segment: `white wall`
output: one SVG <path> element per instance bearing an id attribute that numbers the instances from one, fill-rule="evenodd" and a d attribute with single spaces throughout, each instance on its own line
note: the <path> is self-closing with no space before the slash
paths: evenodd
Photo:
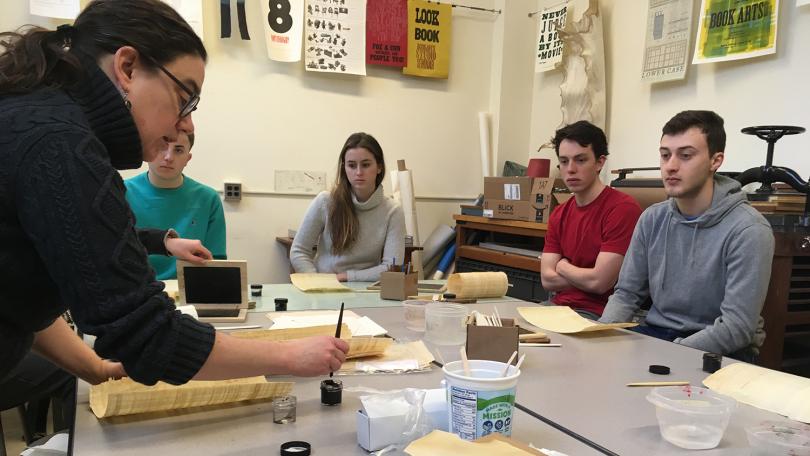
<path id="1" fill-rule="evenodd" d="M 224 181 L 241 182 L 247 195 L 238 203 L 225 203 L 228 234 L 228 253 L 230 257 L 249 260 L 249 281 L 280 282 L 288 280 L 288 263 L 274 237 L 286 234 L 288 228 L 296 229 L 312 197 L 274 195 L 274 169 L 326 171 L 330 185 L 334 178 L 338 153 L 347 135 L 358 130 L 374 134 L 385 150 L 389 169 L 395 168 L 397 159 L 404 159 L 414 175 L 420 233 L 423 239 L 440 223 L 452 224 L 452 213 L 458 213 L 458 204 L 476 196 L 482 189 L 477 112 L 496 110 L 490 107 L 490 74 L 503 72 L 501 58 L 494 62 L 492 55 L 501 48 L 492 38 L 496 27 L 503 28 L 501 15 L 454 8 L 450 76 L 448 80 L 407 77 L 397 70 L 369 65 L 367 77 L 304 72 L 303 63 L 287 64 L 267 60 L 260 2 L 247 2 L 247 16 L 251 41 L 240 40 L 233 9 L 233 38 L 219 39 L 219 1 L 204 1 L 205 42 L 209 55 L 202 101 L 195 115 L 196 142 L 187 174 L 220 190 Z M 12 29 L 29 22 L 52 27 L 58 22 L 27 15 L 27 1 L 17 0 L 0 4 L 0 30 Z M 466 0 L 465 4 L 490 8 L 495 0 Z M 528 78 L 523 99 L 528 113 L 531 90 Z M 137 174 L 126 171 L 125 178 Z M 391 189 L 387 177 L 384 188 Z"/>
<path id="2" fill-rule="evenodd" d="M 559 87 L 563 76 L 557 71 L 534 75 L 531 54 L 537 23 L 525 14 L 555 0 L 466 0 L 465 4 L 504 9 L 502 16 L 454 9 L 452 60 L 449 81 L 404 77 L 394 70 L 370 67 L 368 77 L 306 73 L 300 64 L 273 63 L 266 59 L 258 2 L 247 2 L 251 42 L 242 42 L 234 28 L 234 38 L 219 40 L 218 2 L 208 0 L 205 7 L 206 43 L 211 55 L 200 110 L 195 115 L 198 139 L 188 174 L 220 189 L 224 180 L 242 181 L 245 191 L 271 191 L 267 195 L 247 196 L 238 204 L 225 203 L 230 257 L 248 259 L 251 281 L 280 282 L 287 280 L 287 263 L 274 239 L 299 223 L 311 197 L 272 195 L 274 169 L 323 170 L 333 180 L 338 150 L 348 133 L 362 129 L 378 136 L 391 165 L 403 157 L 414 172 L 420 230 L 423 238 L 439 223 L 452 223 L 451 214 L 458 212 L 459 198 L 476 196 L 481 189 L 477 112 L 485 111 L 493 114 L 493 146 L 499 170 L 506 158 L 520 162 L 537 155 L 553 157 L 553 151 L 532 152 L 551 136 L 561 121 Z M 689 66 L 687 80 L 653 85 L 640 81 L 646 1 L 602 0 L 607 72 L 608 135 L 611 152 L 608 167 L 655 166 L 661 126 L 675 113 L 684 109 L 714 109 L 725 118 L 729 137 L 724 170 L 740 170 L 764 163 L 764 142 L 738 133 L 741 127 L 758 124 L 794 124 L 810 127 L 810 63 L 806 46 L 810 41 L 810 7 L 795 9 L 795 0 L 781 1 L 777 55 L 736 62 Z M 775 163 L 796 169 L 801 175 L 810 175 L 810 134 L 785 138 L 777 145 Z M 7 30 L 31 22 L 53 27 L 57 22 L 28 17 L 26 0 L 0 3 L 0 29 Z M 586 0 L 573 0 L 576 15 Z"/>
<path id="3" fill-rule="evenodd" d="M 810 129 L 810 53 L 807 46 L 810 41 L 810 7 L 795 8 L 795 0 L 781 0 L 777 49 L 774 55 L 739 61 L 688 66 L 686 80 L 655 84 L 640 81 L 646 21 L 646 1 L 601 0 L 604 25 L 607 73 L 608 135 L 610 152 L 609 168 L 658 166 L 657 150 L 662 125 L 677 112 L 687 109 L 711 109 L 724 117 L 728 139 L 723 171 L 742 170 L 765 163 L 765 142 L 738 132 L 745 126 L 768 124 L 799 125 Z M 563 76 L 556 70 L 535 77 L 530 144 L 535 148 L 550 138 L 561 121 L 559 106 L 559 85 Z M 791 167 L 805 177 L 810 176 L 810 132 L 802 135 L 783 138 L 776 145 L 775 164 Z M 695 0 L 693 31 L 697 29 L 699 0 Z"/>

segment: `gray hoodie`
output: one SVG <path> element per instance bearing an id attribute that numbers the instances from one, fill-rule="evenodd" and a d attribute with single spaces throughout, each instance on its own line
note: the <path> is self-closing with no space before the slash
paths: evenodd
<path id="1" fill-rule="evenodd" d="M 613 294 L 608 301 L 600 322 L 627 322 L 648 296 L 653 303 L 646 319 L 647 324 L 695 334 L 674 342 L 701 350 L 729 354 L 747 347 L 758 348 L 764 340 L 763 323 L 760 313 L 767 292 L 774 249 L 772 229 L 766 219 L 748 204 L 738 181 L 717 174 L 714 178 L 714 192 L 710 208 L 695 219 L 688 220 L 679 212 L 674 199 L 655 204 L 643 212 L 636 227 Z"/>

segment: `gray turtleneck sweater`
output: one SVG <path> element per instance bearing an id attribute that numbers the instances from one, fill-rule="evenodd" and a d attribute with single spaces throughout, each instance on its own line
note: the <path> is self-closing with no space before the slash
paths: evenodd
<path id="1" fill-rule="evenodd" d="M 649 295 L 654 302 L 645 321 L 651 325 L 694 334 L 674 342 L 701 350 L 725 354 L 730 354 L 747 347 L 757 348 L 764 339 L 760 314 L 768 288 L 774 247 L 772 229 L 764 217 L 748 204 L 738 182 L 718 174 L 714 179 L 714 192 L 710 208 L 695 219 L 687 219 L 679 211 L 673 198 L 649 207 L 638 221 L 613 294 L 609 299 L 600 321 L 605 323 L 628 321 Z"/>
<path id="2" fill-rule="evenodd" d="M 290 260 L 295 271 L 302 273 L 335 273 L 346 272 L 348 281 L 378 281 L 381 274 L 392 260 L 401 263 L 404 257 L 404 247 L 405 227 L 404 214 L 399 204 L 392 199 L 384 196 L 382 186 L 379 186 L 368 200 L 361 203 L 352 195 L 353 202 L 360 226 L 359 234 L 355 243 L 348 251 L 338 256 L 332 253 L 332 242 L 329 228 L 328 209 L 330 198 L 329 192 L 321 192 L 313 201 L 307 211 L 296 235 L 290 251 Z M 313 249 L 317 244 L 317 255 Z"/>

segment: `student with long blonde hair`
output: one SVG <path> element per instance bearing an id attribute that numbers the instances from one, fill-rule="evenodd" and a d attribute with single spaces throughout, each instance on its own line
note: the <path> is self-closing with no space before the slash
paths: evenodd
<path id="1" fill-rule="evenodd" d="M 290 254 L 290 260 L 296 272 L 315 272 L 336 273 L 340 281 L 376 281 L 391 261 L 401 262 L 404 256 L 405 221 L 402 209 L 396 201 L 385 197 L 381 183 L 385 175 L 385 164 L 382 148 L 374 137 L 365 133 L 353 133 L 346 141 L 340 153 L 335 184 L 331 192 L 321 192 L 311 204 L 294 239 Z"/>

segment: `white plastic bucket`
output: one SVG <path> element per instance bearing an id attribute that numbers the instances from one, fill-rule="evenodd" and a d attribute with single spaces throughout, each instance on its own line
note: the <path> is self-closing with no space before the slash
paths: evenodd
<path id="1" fill-rule="evenodd" d="M 465 376 L 462 361 L 456 361 L 445 364 L 443 368 L 447 392 L 449 431 L 466 440 L 473 440 L 497 431 L 506 436 L 511 436 L 513 413 L 517 383 L 521 371 L 510 365 L 506 376 L 502 376 L 507 363 L 484 360 L 469 360 L 471 376 Z"/>

